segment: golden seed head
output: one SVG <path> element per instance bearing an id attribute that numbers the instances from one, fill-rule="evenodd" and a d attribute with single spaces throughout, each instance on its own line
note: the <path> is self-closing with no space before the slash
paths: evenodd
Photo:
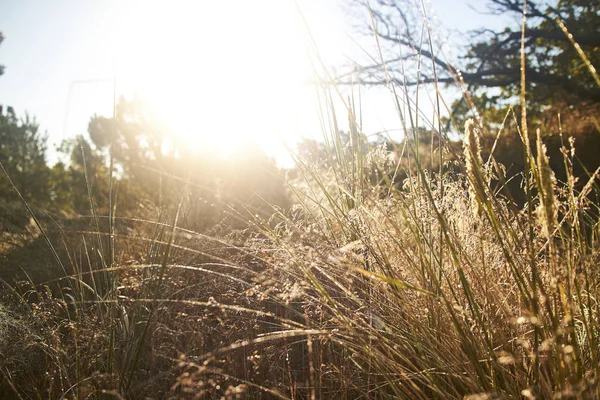
<path id="1" fill-rule="evenodd" d="M 468 119 L 465 124 L 465 131 L 463 144 L 466 164 L 467 175 L 469 179 L 469 193 L 472 205 L 476 215 L 480 215 L 482 211 L 480 202 L 477 200 L 485 198 L 485 188 L 482 175 L 483 171 L 483 161 L 481 155 L 481 146 L 477 129 L 473 120 L 474 119 Z"/>
<path id="2" fill-rule="evenodd" d="M 557 223 L 556 203 L 555 194 L 555 184 L 556 180 L 554 174 L 549 165 L 549 159 L 547 155 L 547 150 L 541 139 L 540 129 L 537 129 L 537 167 L 539 178 L 539 182 L 540 204 L 537 210 L 539 220 L 542 226 L 545 236 L 549 239 Z"/>

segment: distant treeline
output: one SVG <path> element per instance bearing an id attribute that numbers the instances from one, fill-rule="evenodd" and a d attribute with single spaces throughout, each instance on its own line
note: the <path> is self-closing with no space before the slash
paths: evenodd
<path id="1" fill-rule="evenodd" d="M 0 161 L 5 170 L 0 177 L 0 219 L 6 229 L 9 225 L 23 226 L 30 219 L 21 203 L 26 202 L 39 212 L 71 216 L 96 214 L 106 216 L 112 203 L 113 215 L 126 216 L 154 215 L 182 204 L 180 222 L 192 229 L 203 231 L 223 222 L 238 227 L 244 214 L 271 214 L 273 206 L 286 206 L 288 202 L 281 171 L 277 167 L 274 160 L 265 155 L 258 145 L 234 153 L 224 157 L 209 147 L 192 152 L 186 144 L 174 140 L 169 131 L 154 121 L 137 101 L 120 100 L 115 118 L 91 117 L 88 134 L 64 141 L 58 149 L 61 161 L 52 166 L 47 165 L 47 136 L 39 131 L 37 122 L 30 117 L 19 118 L 12 108 L 0 109 Z"/>

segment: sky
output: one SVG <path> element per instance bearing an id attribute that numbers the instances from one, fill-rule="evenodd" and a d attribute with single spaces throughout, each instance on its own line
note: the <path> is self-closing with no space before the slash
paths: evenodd
<path id="1" fill-rule="evenodd" d="M 6 38 L 0 47 L 0 65 L 7 67 L 0 79 L 0 104 L 13 107 L 18 115 L 28 114 L 35 117 L 42 130 L 48 133 L 50 149 L 64 140 L 86 132 L 88 122 L 93 115 L 111 116 L 114 98 L 139 96 L 144 99 L 168 125 L 178 132 L 187 145 L 200 148 L 207 142 L 224 153 L 251 140 L 259 140 L 266 152 L 285 165 L 291 161 L 285 154 L 283 142 L 292 144 L 301 137 L 318 137 L 322 135 L 314 86 L 307 83 L 311 78 L 307 25 L 327 67 L 338 66 L 362 54 L 361 48 L 350 37 L 352 30 L 342 0 L 167 1 L 137 0 L 63 0 L 50 2 L 42 0 L 0 0 L 0 30 Z M 450 49 L 466 41 L 467 30 L 483 27 L 502 28 L 508 21 L 476 12 L 473 8 L 485 10 L 482 0 L 432 0 L 428 7 L 440 38 L 451 44 Z M 365 133 L 370 134 L 387 129 L 393 132 L 400 127 L 390 94 L 381 87 L 361 91 Z M 57 161 L 57 152 L 50 151 L 49 163 Z"/>

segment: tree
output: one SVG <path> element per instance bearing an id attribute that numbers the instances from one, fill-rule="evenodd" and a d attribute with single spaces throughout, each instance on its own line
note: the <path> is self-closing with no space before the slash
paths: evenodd
<path id="1" fill-rule="evenodd" d="M 0 172 L 0 202 L 10 207 L 21 200 L 12 185 L 11 181 L 26 201 L 45 207 L 54 205 L 54 200 L 59 194 L 52 186 L 52 177 L 59 172 L 59 168 L 55 168 L 54 172 L 46 165 L 47 135 L 39 132 L 39 126 L 35 120 L 27 115 L 23 118 L 18 118 L 13 108 L 9 106 L 4 113 L 4 107 L 0 105 L 0 162 L 4 170 Z M 0 76 L 4 71 L 4 67 L 0 65 Z M 0 45 L 4 38 L 0 31 Z"/>
<path id="2" fill-rule="evenodd" d="M 415 9 L 411 0 L 369 0 L 373 18 L 364 21 L 358 28 L 365 34 L 372 26 L 376 30 L 383 52 L 386 69 L 381 68 L 381 63 L 377 62 L 364 66 L 355 67 L 361 83 L 369 85 L 385 84 L 387 70 L 396 84 L 411 86 L 421 83 L 452 83 L 461 79 L 471 93 L 476 109 L 487 113 L 491 120 L 498 121 L 498 113 L 494 111 L 504 110 L 508 101 L 518 93 L 520 80 L 520 65 L 521 27 L 517 25 L 498 31 L 483 29 L 473 32 L 471 43 L 456 63 L 451 63 L 435 45 L 430 45 L 425 23 L 418 23 L 426 17 L 427 10 Z M 528 104 L 528 111 L 533 118 L 542 118 L 542 113 L 552 107 L 554 111 L 576 107 L 587 115 L 598 115 L 600 100 L 600 85 L 572 42 L 576 42 L 592 65 L 600 65 L 600 3 L 593 0 L 561 0 L 549 2 L 530 0 L 527 4 L 527 27 L 525 31 L 525 46 Z M 495 15 L 506 14 L 523 15 L 523 0 L 488 0 L 488 11 Z M 454 116 L 465 116 L 470 107 L 462 99 L 453 104 Z M 340 82 L 349 82 L 350 74 L 346 73 L 338 77 Z M 349 0 L 356 5 L 366 6 L 367 2 L 362 0 Z M 415 71 L 411 76 L 407 71 Z"/>
<path id="3" fill-rule="evenodd" d="M 0 161 L 6 172 L 0 171 L 0 202 L 9 208 L 20 202 L 18 195 L 10 183 L 11 181 L 27 202 L 55 211 L 89 210 L 89 202 L 86 197 L 75 195 L 77 184 L 83 183 L 82 187 L 85 192 L 85 181 L 81 167 L 82 163 L 81 156 L 77 157 L 81 152 L 74 151 L 75 141 L 65 142 L 58 151 L 72 153 L 70 167 L 61 162 L 50 168 L 46 163 L 47 135 L 40 133 L 38 123 L 27 115 L 23 118 L 18 118 L 12 106 L 6 107 L 6 113 L 0 105 Z M 103 163 L 98 155 L 93 154 L 88 143 L 88 163 L 94 167 Z M 0 44 L 4 38 L 0 31 Z M 0 66 L 0 76 L 3 72 L 3 66 Z M 92 173 L 92 183 L 96 174 Z"/>
<path id="4" fill-rule="evenodd" d="M 63 141 L 57 150 L 70 158 L 67 163 L 59 162 L 52 168 L 51 181 L 53 202 L 66 211 L 73 211 L 80 214 L 90 214 L 90 195 L 97 212 L 103 215 L 108 214 L 109 178 L 109 172 L 103 156 L 82 135 L 78 135 L 76 138 Z"/>
<path id="5" fill-rule="evenodd" d="M 121 98 L 116 106 L 115 118 L 108 118 L 100 116 L 92 117 L 88 126 L 88 133 L 93 144 L 100 150 L 110 150 L 114 159 L 123 169 L 126 176 L 133 179 L 146 180 L 155 174 L 147 168 L 156 169 L 161 167 L 165 157 L 164 149 L 169 139 L 169 132 L 155 117 L 148 106 L 138 98 L 131 100 Z"/>
<path id="6" fill-rule="evenodd" d="M 138 99 L 128 100 L 120 98 L 114 118 L 96 116 L 91 119 L 88 129 L 92 143 L 99 151 L 112 152 L 114 164 L 131 185 L 130 192 L 160 208 L 177 206 L 181 201 L 180 222 L 193 229 L 204 231 L 221 223 L 229 228 L 239 223 L 239 214 L 269 214 L 273 211 L 266 204 L 284 206 L 287 202 L 282 177 L 273 160 L 269 159 L 261 150 L 250 146 L 226 160 L 212 148 L 209 141 L 205 142 L 202 150 L 191 150 L 187 138 L 179 136 L 159 121 L 150 107 Z M 190 126 L 189 130 L 201 130 L 199 126 Z"/>
<path id="7" fill-rule="evenodd" d="M 10 179 L 26 201 L 33 202 L 38 205 L 46 205 L 50 203 L 49 178 L 50 170 L 46 164 L 45 153 L 47 136 L 39 133 L 37 122 L 27 116 L 23 119 L 18 119 L 12 107 L 7 107 L 6 114 L 0 106 L 0 161 Z M 0 177 L 0 199 L 5 202 L 19 201 L 18 196 L 4 173 Z"/>

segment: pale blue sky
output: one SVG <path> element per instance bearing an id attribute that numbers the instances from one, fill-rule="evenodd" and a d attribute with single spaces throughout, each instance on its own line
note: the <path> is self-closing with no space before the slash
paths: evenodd
<path id="1" fill-rule="evenodd" d="M 206 131 L 226 145 L 239 140 L 243 134 L 259 134 L 271 155 L 281 152 L 278 139 L 320 135 L 311 88 L 302 86 L 301 81 L 309 76 L 310 68 L 299 40 L 303 31 L 292 0 L 223 1 L 185 1 L 88 0 L 0 0 L 0 31 L 7 37 L 0 47 L 0 65 L 6 65 L 5 73 L 0 79 L 0 104 L 13 106 L 21 116 L 25 111 L 36 118 L 43 130 L 48 131 L 51 146 L 85 131 L 92 114 L 111 116 L 113 97 L 112 76 L 117 75 L 117 95 L 131 96 L 134 92 L 156 100 L 151 102 L 169 119 L 179 121 L 178 129 L 190 131 L 190 137 Z M 340 0 L 297 0 L 328 63 L 337 64 L 359 52 L 346 36 L 350 31 Z M 459 42 L 467 30 L 483 26 L 497 28 L 505 26 L 508 21 L 476 13 L 469 6 L 485 9 L 484 1 L 464 0 L 432 0 L 430 9 L 450 42 Z M 398 123 L 389 94 L 373 88 L 363 94 L 366 133 L 383 129 L 393 129 Z"/>

